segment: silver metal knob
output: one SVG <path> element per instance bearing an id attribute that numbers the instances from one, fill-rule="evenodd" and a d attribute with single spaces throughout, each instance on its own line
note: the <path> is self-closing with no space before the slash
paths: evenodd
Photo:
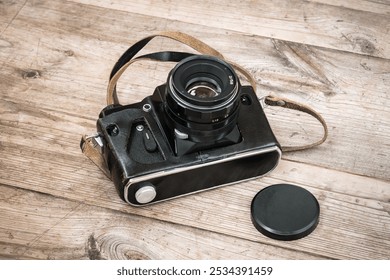
<path id="1" fill-rule="evenodd" d="M 151 202 L 156 196 L 156 190 L 153 185 L 149 184 L 142 187 L 136 191 L 135 196 L 136 201 L 140 203 L 141 204 L 145 204 Z"/>

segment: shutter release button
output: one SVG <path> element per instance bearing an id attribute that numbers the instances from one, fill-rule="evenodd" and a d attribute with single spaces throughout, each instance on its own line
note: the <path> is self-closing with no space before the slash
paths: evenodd
<path id="1" fill-rule="evenodd" d="M 145 204 L 151 202 L 156 196 L 156 190 L 153 185 L 149 183 L 145 185 L 136 191 L 135 196 L 136 201 L 141 204 Z"/>

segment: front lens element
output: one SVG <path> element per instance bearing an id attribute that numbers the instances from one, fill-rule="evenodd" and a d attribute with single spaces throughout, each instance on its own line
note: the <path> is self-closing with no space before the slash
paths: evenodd
<path id="1" fill-rule="evenodd" d="M 189 81 L 188 85 L 185 88 L 188 93 L 192 96 L 197 97 L 202 99 L 205 98 L 212 98 L 218 96 L 221 92 L 221 87 L 215 81 L 208 78 L 201 78 L 203 77 Z"/>

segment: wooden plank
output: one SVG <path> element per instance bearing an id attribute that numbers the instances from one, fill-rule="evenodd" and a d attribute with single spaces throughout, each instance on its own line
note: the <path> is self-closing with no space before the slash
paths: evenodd
<path id="1" fill-rule="evenodd" d="M 199 26 L 167 21 L 163 19 L 154 19 L 154 28 L 175 26 L 201 38 L 246 67 L 256 76 L 262 94 L 282 95 L 313 107 L 323 114 L 329 125 L 330 131 L 329 140 L 318 149 L 284 155 L 288 159 L 388 180 L 390 167 L 388 134 L 390 114 L 387 90 L 390 85 L 390 64 L 388 60 L 316 48 L 294 43 L 233 33 L 227 37 L 222 30 L 210 30 Z M 147 34 L 145 22 L 151 22 L 152 18 L 134 14 L 109 10 L 103 13 L 103 9 L 84 5 L 51 1 L 43 4 L 27 4 L 2 38 L 10 44 L 0 54 L 3 65 L 1 79 L 7 87 L 2 89 L 4 109 L 12 105 L 13 111 L 5 110 L 11 122 L 21 116 L 11 114 L 18 112 L 28 116 L 32 114 L 39 115 L 34 107 L 42 108 L 50 117 L 58 111 L 85 118 L 78 121 L 78 127 L 72 125 L 76 134 L 92 132 L 98 112 L 104 107 L 107 78 L 111 68 L 120 55 L 131 43 Z M 166 81 L 166 75 L 172 65 L 145 64 L 137 64 L 120 82 L 119 88 L 123 102 L 133 103 L 152 93 L 154 87 Z M 282 144 L 298 141 L 309 142 L 320 136 L 321 128 L 316 122 L 295 113 L 267 108 L 267 113 L 276 134 Z M 178 45 L 166 40 L 157 40 L 150 45 L 149 50 L 178 49 Z M 59 128 L 67 125 L 66 116 L 61 124 L 52 119 L 53 124 Z M 112 29 L 112 22 L 119 22 L 123 28 Z M 133 29 L 126 28 L 126 23 L 131 16 Z M 297 119 L 296 124 L 292 124 L 291 119 Z"/>
<path id="2" fill-rule="evenodd" d="M 323 258 L 370 259 L 389 258 L 390 197 L 388 149 L 388 98 L 386 92 L 389 80 L 389 60 L 305 46 L 289 42 L 247 36 L 232 32 L 227 37 L 223 30 L 210 30 L 205 27 L 78 4 L 52 1 L 27 3 L 1 37 L 11 44 L 0 52 L 1 77 L 0 124 L 0 183 L 72 200 L 82 205 L 86 204 L 190 227 L 203 231 L 286 249 Z M 111 182 L 79 152 L 79 135 L 93 129 L 97 114 L 104 105 L 104 94 L 108 73 L 115 61 L 129 44 L 123 38 L 142 38 L 148 31 L 150 24 L 155 28 L 177 27 L 199 37 L 249 68 L 262 86 L 262 92 L 284 95 L 302 101 L 318 109 L 330 123 L 331 140 L 316 150 L 289 155 L 273 173 L 265 178 L 147 207 L 134 209 L 120 201 Z M 256 192 L 268 185 L 283 182 L 296 183 L 312 191 L 321 202 L 321 223 L 312 236 L 288 243 L 271 240 L 260 235 L 250 223 L 249 205 Z M 156 84 L 164 81 L 169 66 L 157 66 L 149 64 L 137 64 L 134 74 L 126 76 L 121 86 L 123 100 L 134 102 L 151 93 Z M 267 109 L 277 135 L 286 136 L 283 141 L 290 140 L 292 133 L 285 132 L 293 115 L 287 115 Z M 149 46 L 153 50 L 170 49 L 178 45 L 160 40 Z M 319 129 L 313 121 L 305 120 L 308 124 L 304 129 L 308 134 Z M 17 255 L 19 248 L 8 245 L 4 244 L 10 251 L 4 257 Z M 387 181 L 341 172 L 334 169 L 381 178 Z M 34 254 L 43 259 L 46 255 L 37 249 Z M 311 140 L 303 131 L 296 137 Z M 132 29 L 125 25 L 132 18 Z M 79 245 L 91 236 L 87 234 Z M 76 257 L 85 256 L 81 250 Z M 64 254 L 71 259 L 73 254 Z"/>
<path id="3" fill-rule="evenodd" d="M 388 16 L 390 12 L 389 2 L 381 4 L 382 13 L 373 13 L 366 10 L 362 11 L 356 10 L 351 11 L 349 7 L 354 6 L 354 1 L 342 1 L 348 4 L 342 6 L 326 5 L 319 3 L 299 0 L 287 1 L 236 1 L 203 1 L 195 3 L 191 0 L 173 1 L 132 1 L 131 4 L 122 0 L 106 1 L 72 0 L 76 2 L 135 13 L 206 26 L 208 28 L 218 28 L 300 43 L 380 57 L 390 58 L 390 36 L 388 32 L 389 24 Z"/>
<path id="4" fill-rule="evenodd" d="M 327 142 L 318 148 L 293 154 L 286 154 L 285 158 L 319 165 L 388 180 L 390 167 L 386 162 L 389 162 L 390 139 L 387 133 L 390 116 L 389 101 L 387 90 L 390 85 L 390 62 L 386 60 L 345 55 L 316 49 L 314 53 L 312 48 L 279 41 L 274 43 L 276 49 L 291 67 L 289 74 L 284 74 L 282 78 L 272 70 L 266 69 L 259 74 L 263 88 L 271 94 L 279 94 L 311 106 L 322 113 L 329 126 L 329 138 Z M 299 114 L 291 114 L 279 109 L 268 108 L 267 112 L 275 132 L 279 137 L 282 144 L 301 140 L 309 135 L 314 135 L 319 139 L 321 129 L 319 125 L 312 127 L 313 122 Z M 285 79 L 289 80 L 284 86 L 278 87 L 276 80 L 283 84 Z M 312 80 L 313 84 L 308 89 L 305 80 Z M 295 127 L 291 120 L 291 115 L 295 115 Z M 290 86 L 295 82 L 299 83 L 295 86 Z M 269 74 L 273 79 L 268 81 Z M 315 81 L 320 84 L 314 86 Z"/>
<path id="5" fill-rule="evenodd" d="M 0 258 L 5 259 L 315 259 L 321 257 L 301 252 L 280 248 L 264 244 L 202 230 L 190 227 L 173 224 L 152 219 L 91 206 L 82 203 L 57 198 L 47 195 L 0 185 Z"/>
<path id="6" fill-rule="evenodd" d="M 35 147 L 4 143 L 2 146 L 1 183 L 50 194 L 97 206 L 193 227 L 266 244 L 309 253 L 329 258 L 354 259 L 364 259 L 389 258 L 390 242 L 388 233 L 390 229 L 390 193 L 389 183 L 377 180 L 306 165 L 283 161 L 277 170 L 265 178 L 241 184 L 178 199 L 163 203 L 141 208 L 131 207 L 120 201 L 113 186 L 96 167 L 81 155 L 70 155 L 58 151 L 53 158 L 53 152 Z M 319 200 L 321 207 L 320 226 L 309 236 L 300 240 L 286 243 L 272 240 L 261 235 L 255 230 L 250 221 L 249 206 L 256 192 L 266 186 L 284 182 L 293 183 L 303 186 L 314 194 Z"/>
<path id="7" fill-rule="evenodd" d="M 390 15 L 389 2 L 388 0 L 355 0 L 351 1 L 329 0 L 310 0 L 310 2 L 320 3 L 328 5 L 332 5 L 334 6 L 347 8 L 353 10 L 357 10 L 367 12 L 377 13 L 379 14 Z"/>

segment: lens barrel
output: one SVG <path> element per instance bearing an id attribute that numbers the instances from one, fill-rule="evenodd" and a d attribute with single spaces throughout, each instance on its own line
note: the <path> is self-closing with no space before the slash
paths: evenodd
<path id="1" fill-rule="evenodd" d="M 167 92 L 166 98 L 165 111 L 173 124 L 175 129 L 182 133 L 187 134 L 190 140 L 197 142 L 208 141 L 217 141 L 232 131 L 237 122 L 238 115 L 240 84 L 237 76 L 232 67 L 224 61 L 215 57 L 210 56 L 194 55 L 178 63 L 172 70 L 168 76 L 167 84 L 166 88 Z"/>

